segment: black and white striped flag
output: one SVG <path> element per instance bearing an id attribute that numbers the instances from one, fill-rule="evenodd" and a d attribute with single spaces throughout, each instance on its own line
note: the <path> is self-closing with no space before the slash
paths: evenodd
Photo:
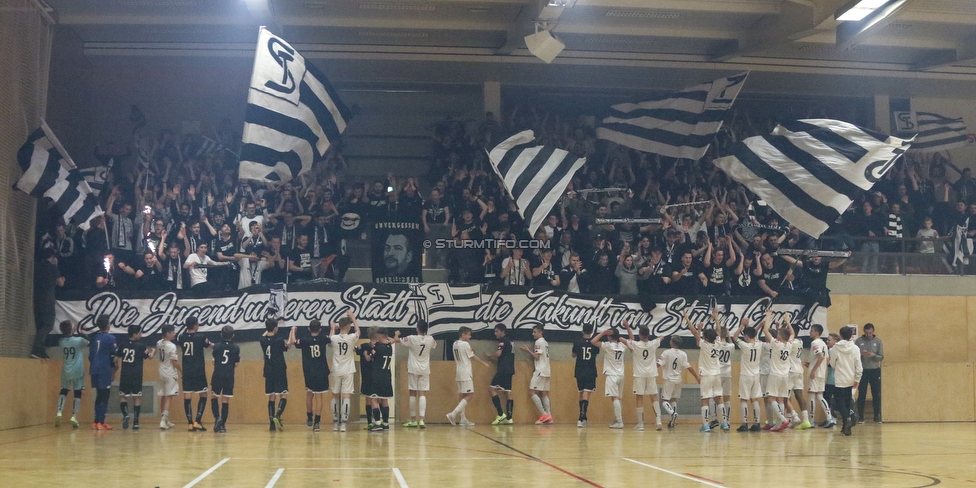
<path id="1" fill-rule="evenodd" d="M 527 223 L 530 236 L 534 234 L 563 193 L 576 171 L 582 167 L 586 158 L 579 158 L 567 151 L 550 146 L 533 145 L 534 133 L 529 129 L 511 137 L 499 144 L 489 152 L 489 157 L 496 172 L 503 181 L 506 188 L 518 207 L 519 212 Z"/>
<path id="2" fill-rule="evenodd" d="M 114 159 L 111 159 L 107 165 L 90 168 L 81 169 L 80 171 L 92 192 L 96 197 L 100 196 L 102 190 L 106 185 L 108 173 L 111 169 L 114 163 Z"/>
<path id="3" fill-rule="evenodd" d="M 42 127 L 33 132 L 18 152 L 18 162 L 24 173 L 14 187 L 36 198 L 51 198 L 63 214 L 65 221 L 73 220 L 83 229 L 88 229 L 90 220 L 104 213 L 83 175 L 74 165 L 48 126 L 42 123 Z"/>
<path id="4" fill-rule="evenodd" d="M 818 238 L 857 197 L 869 189 L 893 166 L 895 162 L 911 145 L 911 140 L 905 140 L 866 130 L 845 122 L 822 119 L 812 119 L 792 122 L 777 126 L 770 135 L 751 137 L 737 144 L 733 149 L 733 155 L 717 159 L 713 163 L 735 180 L 748 188 L 780 215 L 801 230 Z"/>
<path id="5" fill-rule="evenodd" d="M 313 162 L 323 157 L 330 145 L 338 140 L 351 116 L 351 112 L 340 100 L 326 77 L 285 41 L 262 27 L 260 32 L 248 97 L 239 174 L 240 178 L 267 182 L 276 181 L 287 181 L 310 169 Z"/>
<path id="6" fill-rule="evenodd" d="M 608 140 L 637 150 L 667 157 L 697 160 L 703 157 L 721 127 L 727 112 L 732 106 L 749 73 L 743 73 L 692 87 L 675 93 L 640 103 L 626 103 L 613 106 L 611 115 L 605 119 L 596 132 L 598 138 Z"/>
<path id="7" fill-rule="evenodd" d="M 911 148 L 913 152 L 936 152 L 965 146 L 968 142 L 968 137 L 966 133 L 966 126 L 963 118 L 949 118 L 938 114 L 927 112 L 916 112 L 916 119 L 919 132 Z"/>
<path id="8" fill-rule="evenodd" d="M 205 136 L 202 136 L 202 141 L 199 148 L 197 150 L 195 157 L 201 158 L 222 150 L 223 150 L 223 145 L 216 141 Z"/>

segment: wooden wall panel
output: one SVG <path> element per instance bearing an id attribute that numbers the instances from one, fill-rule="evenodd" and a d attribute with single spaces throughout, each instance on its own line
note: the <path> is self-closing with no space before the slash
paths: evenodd
<path id="1" fill-rule="evenodd" d="M 910 361 L 914 363 L 923 362 L 963 362 L 968 360 L 968 314 L 966 297 L 942 296 L 908 296 L 910 330 L 896 336 L 890 333 L 883 334 L 879 328 L 878 334 L 884 342 L 886 357 L 886 362 L 889 354 L 889 342 L 900 344 L 906 341 L 910 342 Z"/>
<path id="2" fill-rule="evenodd" d="M 908 361 L 910 357 L 910 333 L 911 329 L 909 325 L 910 307 L 910 300 L 903 296 L 897 297 L 878 295 L 850 295 L 850 316 L 851 322 L 862 326 L 866 323 L 873 323 L 876 327 L 877 334 L 884 342 L 886 360 L 903 361 Z"/>
<path id="3" fill-rule="evenodd" d="M 976 382 L 974 375 L 974 363 L 968 362 L 937 363 L 931 362 L 885 363 L 882 368 L 883 386 L 883 412 L 885 421 L 973 421 L 976 417 L 976 398 L 974 394 Z"/>
<path id="4" fill-rule="evenodd" d="M 850 295 L 842 294 L 835 294 L 831 293 L 831 299 L 832 305 L 827 310 L 828 317 L 827 326 L 828 331 L 833 332 L 837 332 L 839 328 L 848 324 L 852 323 L 851 318 L 851 299 Z"/>
<path id="5" fill-rule="evenodd" d="M 59 370 L 54 370 L 50 366 L 53 362 L 30 359 L 0 357 L 0 389 L 3 393 L 0 397 L 0 430 L 40 424 L 53 421 L 58 389 L 60 385 L 59 379 L 53 389 L 47 388 L 48 393 L 37 391 L 44 385 L 49 385 L 49 378 L 57 373 L 59 378 Z"/>

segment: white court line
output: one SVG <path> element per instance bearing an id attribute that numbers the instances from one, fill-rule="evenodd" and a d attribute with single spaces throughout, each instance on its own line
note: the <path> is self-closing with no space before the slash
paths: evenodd
<path id="1" fill-rule="evenodd" d="M 351 471 L 362 470 L 376 470 L 380 468 L 375 467 L 364 467 L 350 468 L 346 467 L 340 468 L 313 467 L 296 467 L 294 468 L 287 468 L 290 470 L 322 470 L 326 471 L 347 470 Z M 343 458 L 344 460 L 347 458 Z M 281 468 L 282 470 L 285 468 Z"/>
<path id="2" fill-rule="evenodd" d="M 675 476 L 700 483 L 709 486 L 719 488 L 727 488 L 724 486 L 701 479 L 685 475 L 655 466 L 627 458 L 621 458 L 626 461 L 627 461 L 650 468 Z"/>
<path id="3" fill-rule="evenodd" d="M 230 458 L 225 458 L 204 472 L 199 476 L 184 486 L 184 488 L 191 488 L 204 479 L 221 466 L 230 460 Z"/>
<path id="4" fill-rule="evenodd" d="M 401 488 L 408 488 L 408 486 L 402 474 L 398 468 L 392 468 L 394 474 Z"/>
<path id="5" fill-rule="evenodd" d="M 284 472 L 284 468 L 279 468 L 274 475 L 270 480 L 266 486 L 265 488 L 272 488 L 277 482 L 283 473 Z"/>

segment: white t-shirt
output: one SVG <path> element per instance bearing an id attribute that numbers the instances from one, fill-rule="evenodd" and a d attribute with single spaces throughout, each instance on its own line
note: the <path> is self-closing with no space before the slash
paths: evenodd
<path id="1" fill-rule="evenodd" d="M 708 375 L 717 376 L 720 374 L 720 368 L 718 358 L 722 350 L 721 343 L 717 342 L 710 343 L 701 338 L 699 341 L 700 352 L 698 364 L 699 366 L 699 375 L 704 376 Z"/>
<path id="2" fill-rule="evenodd" d="M 161 340 L 157 342 L 158 358 L 160 362 L 158 369 L 158 375 L 173 378 L 178 378 L 178 373 L 176 368 L 172 361 L 173 359 L 178 357 L 178 349 L 173 342 L 166 340 Z"/>
<path id="3" fill-rule="evenodd" d="M 825 343 L 820 337 L 811 341 L 811 352 L 813 356 L 811 359 L 811 368 L 814 368 L 818 359 L 822 357 L 824 358 L 819 367 L 814 372 L 815 377 L 820 378 L 826 378 L 828 358 L 829 355 L 827 347 Z"/>
<path id="4" fill-rule="evenodd" d="M 770 343 L 764 342 L 762 347 L 760 363 L 760 375 L 770 375 L 770 366 L 772 354 Z"/>
<path id="5" fill-rule="evenodd" d="M 262 271 L 268 267 L 268 262 L 263 259 L 258 259 L 252 260 L 249 258 L 241 258 L 239 261 L 239 289 L 250 287 L 261 283 L 261 277 Z"/>
<path id="6" fill-rule="evenodd" d="M 778 340 L 774 340 L 770 345 L 771 354 L 770 365 L 770 375 L 783 376 L 788 376 L 790 369 L 791 360 L 790 360 L 792 344 L 782 342 Z"/>
<path id="7" fill-rule="evenodd" d="M 191 286 L 206 282 L 208 271 L 206 268 L 192 267 L 189 270 L 189 274 Z M 214 262 L 208 255 L 201 258 L 198 254 L 193 253 L 186 258 L 185 263 L 200 264 L 208 265 Z"/>
<path id="8" fill-rule="evenodd" d="M 804 370 L 803 368 L 801 359 L 803 351 L 803 344 L 802 340 L 798 338 L 794 338 L 791 342 L 790 361 L 790 373 L 798 373 L 802 374 Z"/>
<path id="9" fill-rule="evenodd" d="M 528 267 L 524 259 L 515 262 L 508 275 L 503 281 L 505 285 L 524 286 L 526 283 L 525 269 Z M 506 257 L 502 262 L 501 269 L 506 269 L 513 260 L 511 257 Z"/>
<path id="10" fill-rule="evenodd" d="M 660 345 L 661 339 L 657 338 L 646 342 L 642 341 L 631 341 L 628 345 L 633 354 L 634 377 L 657 377 L 656 351 Z"/>
<path id="11" fill-rule="evenodd" d="M 604 351 L 603 374 L 609 376 L 624 376 L 624 353 L 627 349 L 627 345 L 621 342 L 609 342 L 601 342 L 600 345 Z"/>
<path id="12" fill-rule="evenodd" d="M 764 343 L 758 341 L 750 343 L 740 339 L 736 343 L 741 351 L 740 362 L 740 377 L 756 376 L 760 374 L 760 364 L 765 352 L 764 347 Z"/>
<path id="13" fill-rule="evenodd" d="M 430 375 L 430 351 L 436 347 L 436 342 L 431 336 L 425 335 L 413 335 L 402 338 L 401 342 L 408 347 L 409 352 L 408 361 L 408 373 L 419 375 Z"/>
<path id="14" fill-rule="evenodd" d="M 670 348 L 663 352 L 658 361 L 658 364 L 661 368 L 662 374 L 662 378 L 666 381 L 674 383 L 682 383 L 682 371 L 690 367 L 687 355 L 684 351 L 676 348 Z"/>
<path id="15" fill-rule="evenodd" d="M 360 336 L 355 333 L 348 333 L 346 334 L 338 334 L 330 336 L 333 353 L 332 372 L 336 375 L 340 375 L 355 374 L 356 370 L 355 365 L 355 356 L 354 347 Z"/>
<path id="16" fill-rule="evenodd" d="M 544 377 L 551 377 L 549 350 L 548 342 L 544 338 L 540 338 L 535 341 L 534 353 L 540 355 L 534 361 L 535 372 Z"/>
<path id="17" fill-rule="evenodd" d="M 732 343 L 720 342 L 715 343 L 719 346 L 719 355 L 718 357 L 720 369 L 720 376 L 731 378 L 732 367 L 731 364 L 731 356 L 736 346 Z"/>
<path id="18" fill-rule="evenodd" d="M 475 355 L 468 342 L 459 339 L 455 341 L 453 346 L 454 358 L 456 366 L 456 381 L 471 381 L 473 377 L 471 362 L 471 357 Z"/>

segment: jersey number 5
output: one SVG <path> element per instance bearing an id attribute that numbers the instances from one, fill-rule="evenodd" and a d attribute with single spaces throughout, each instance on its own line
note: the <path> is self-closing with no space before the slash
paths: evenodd
<path id="1" fill-rule="evenodd" d="M 221 363 L 225 365 L 229 363 L 229 352 L 228 350 L 224 350 L 223 353 L 223 359 Z"/>

